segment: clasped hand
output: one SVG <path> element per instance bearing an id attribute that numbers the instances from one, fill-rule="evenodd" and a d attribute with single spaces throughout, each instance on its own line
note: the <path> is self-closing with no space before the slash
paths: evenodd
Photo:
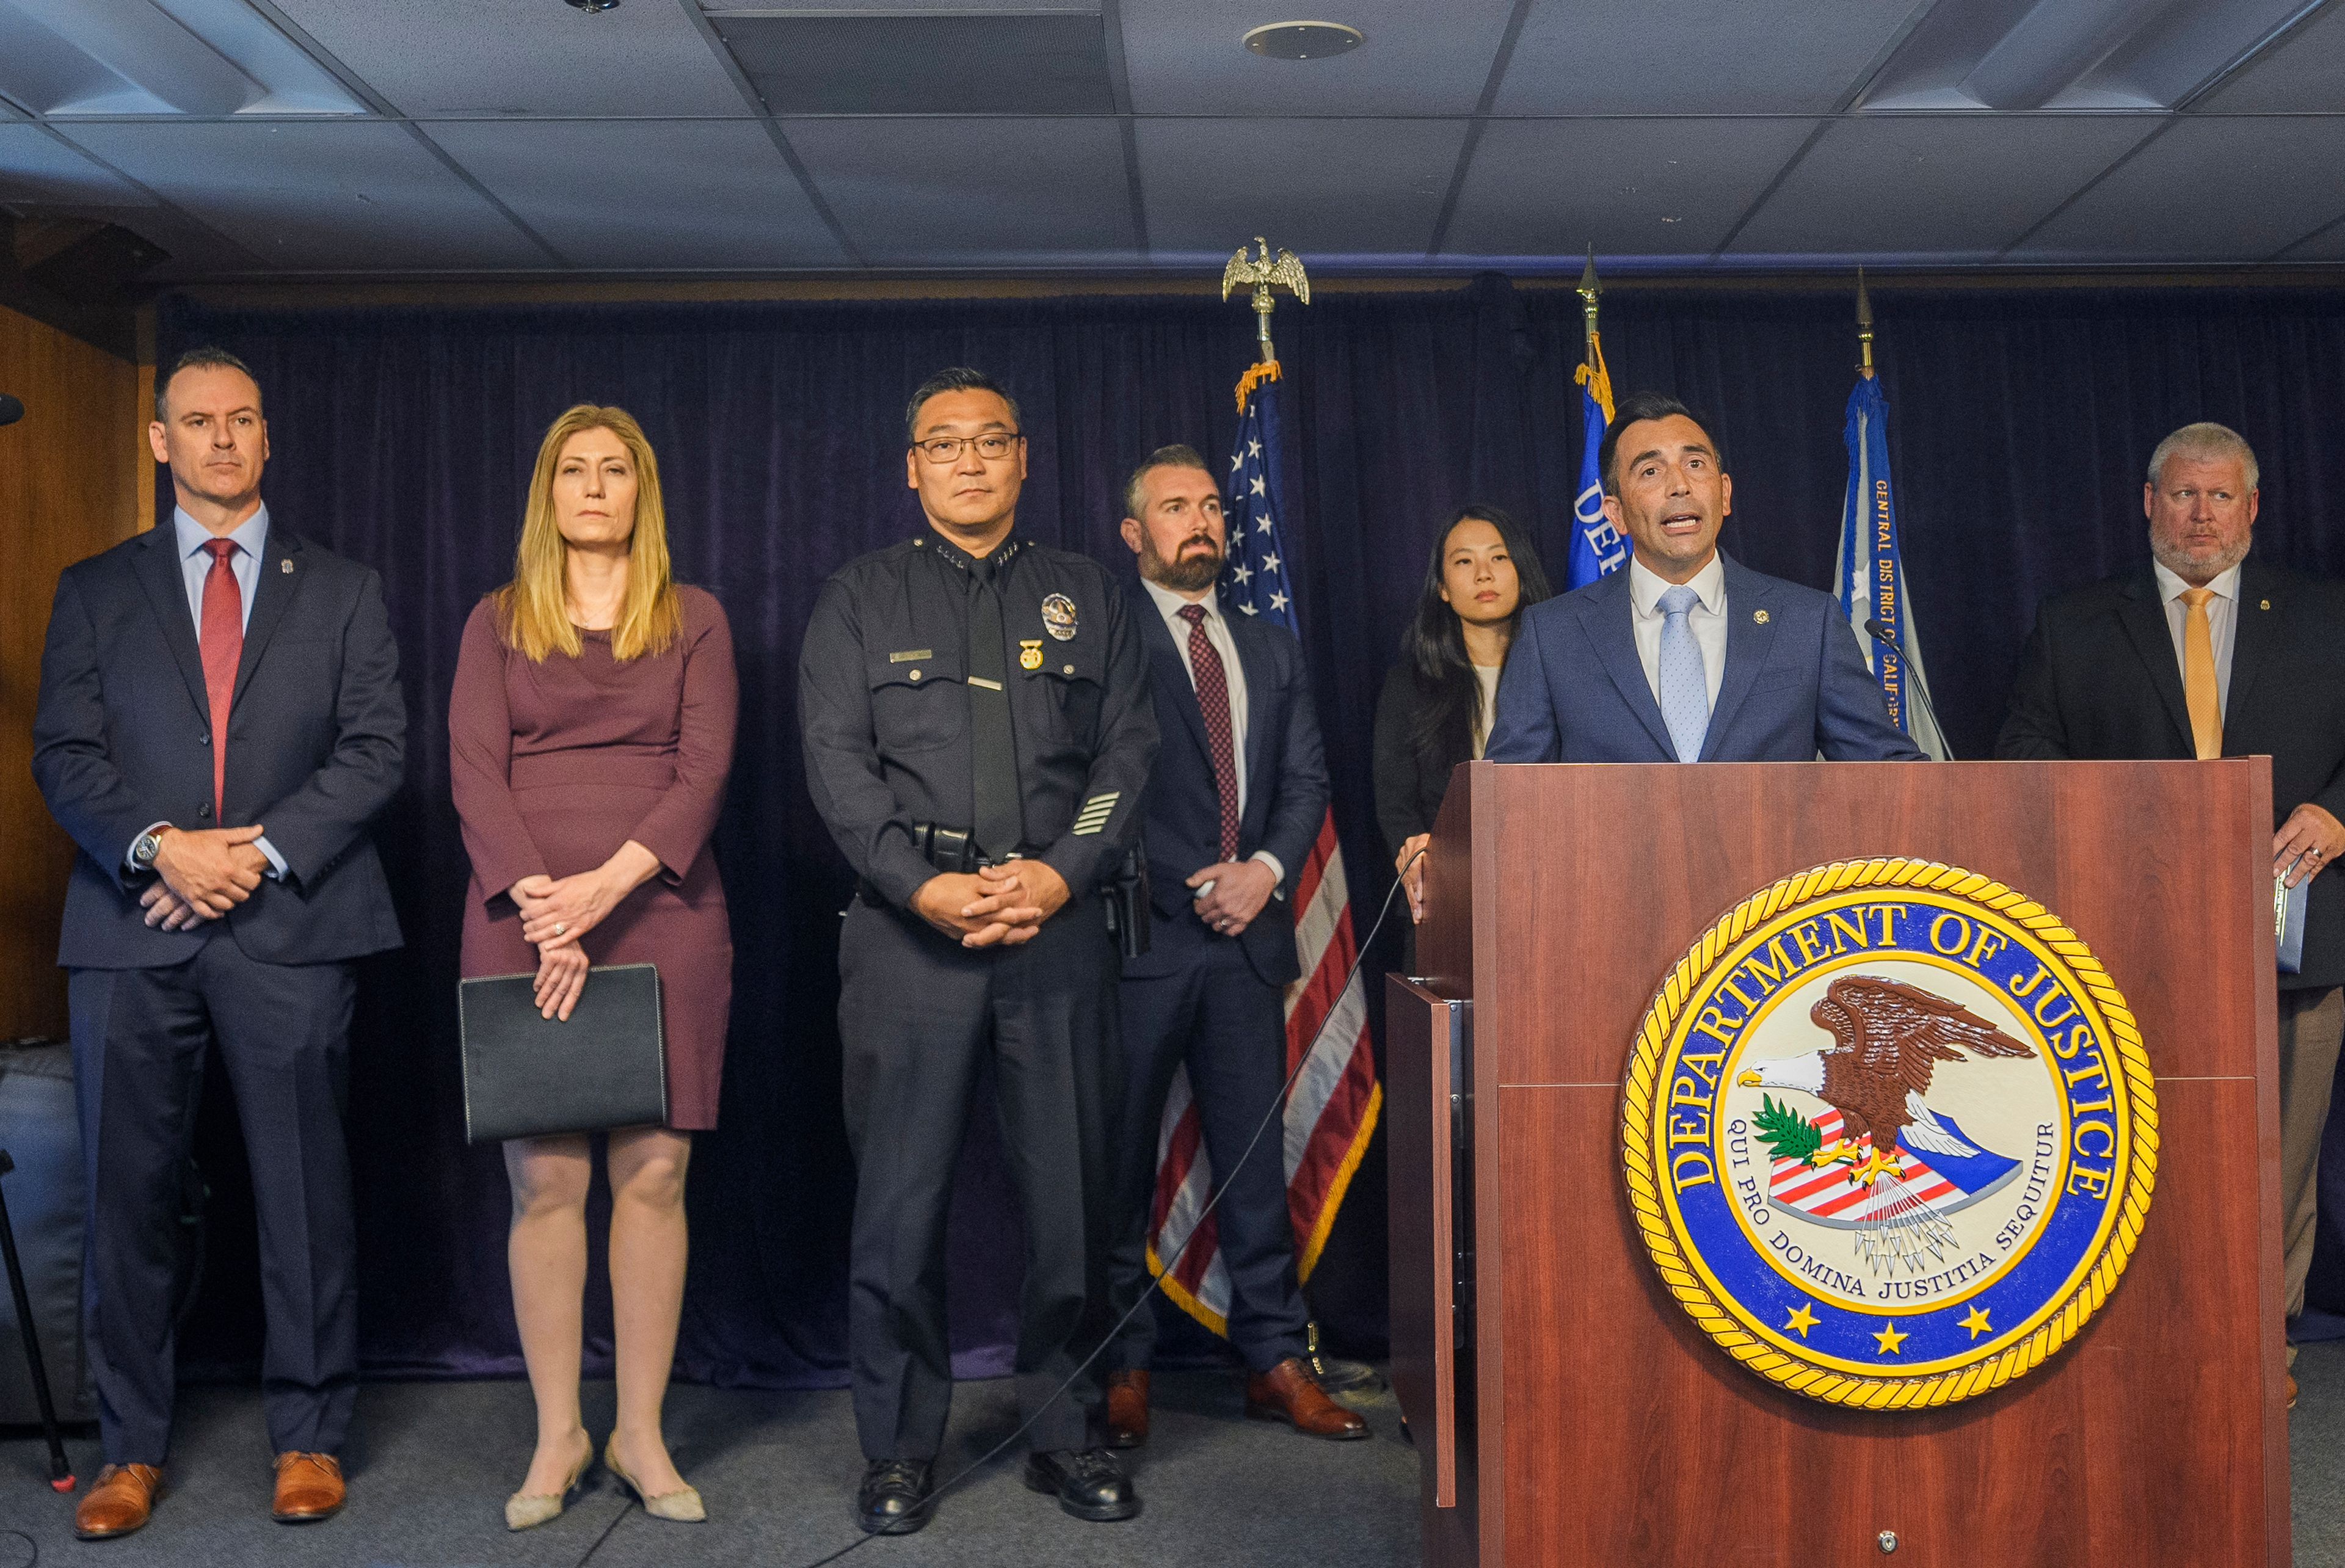
<path id="1" fill-rule="evenodd" d="M 172 932 L 188 928 L 201 921 L 220 917 L 250 897 L 269 870 L 269 861 L 253 844 L 267 831 L 260 824 L 243 827 L 197 831 L 164 829 L 153 865 L 159 879 L 142 892 L 145 925 Z"/>
<path id="2" fill-rule="evenodd" d="M 1044 921 L 1064 905 L 1071 895 L 1063 877 L 1043 861 L 1022 859 L 980 868 L 975 875 L 942 873 L 923 883 L 913 895 L 912 909 L 938 930 L 957 938 L 965 948 L 1017 945 L 1032 939 Z"/>
<path id="3" fill-rule="evenodd" d="M 543 1017 L 565 1021 L 572 1016 L 586 981 L 592 962 L 578 941 L 602 921 L 617 904 L 658 871 L 661 863 L 648 849 L 630 839 L 600 867 L 558 879 L 539 874 L 521 878 L 508 891 L 522 916 L 523 938 L 538 947 L 541 961 L 533 994 Z"/>
<path id="4" fill-rule="evenodd" d="M 1202 868 L 1186 879 L 1185 885 L 1193 890 L 1210 882 L 1211 889 L 1193 899 L 1193 907 L 1199 918 L 1218 934 L 1236 937 L 1257 917 L 1277 885 L 1277 875 L 1261 860 L 1220 863 Z"/>

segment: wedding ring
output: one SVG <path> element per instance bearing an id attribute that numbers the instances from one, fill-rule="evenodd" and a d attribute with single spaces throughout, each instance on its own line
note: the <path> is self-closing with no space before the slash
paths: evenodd
<path id="1" fill-rule="evenodd" d="M 558 922 L 553 928 L 554 934 L 558 936 L 566 936 L 566 925 Z"/>

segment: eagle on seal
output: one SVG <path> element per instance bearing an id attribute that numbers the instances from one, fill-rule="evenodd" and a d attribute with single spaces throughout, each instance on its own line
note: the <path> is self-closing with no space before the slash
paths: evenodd
<path id="1" fill-rule="evenodd" d="M 1964 1157 L 1982 1152 L 1940 1122 L 1924 1101 L 1937 1063 L 1965 1060 L 1965 1051 L 1985 1057 L 2034 1057 L 2035 1051 L 1957 1003 L 1907 984 L 1875 976 L 1850 975 L 1833 980 L 1809 1017 L 1835 1037 L 1835 1045 L 1802 1055 L 1768 1061 L 1741 1074 L 1741 1085 L 1802 1090 L 1822 1099 L 1841 1112 L 1845 1134 L 1838 1148 L 1812 1158 L 1819 1168 L 1842 1158 L 1856 1164 L 1855 1141 L 1870 1134 L 1873 1151 L 1872 1176 L 1892 1163 L 1900 1137 L 1914 1150 Z"/>

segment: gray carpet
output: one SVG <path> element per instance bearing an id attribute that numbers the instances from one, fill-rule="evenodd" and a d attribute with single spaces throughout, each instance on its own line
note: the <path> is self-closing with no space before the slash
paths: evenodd
<path id="1" fill-rule="evenodd" d="M 567 1514 L 533 1533 L 504 1533 L 499 1510 L 525 1462 L 530 1417 L 526 1391 L 516 1383 L 370 1385 L 362 1393 L 351 1504 L 340 1518 L 314 1527 L 283 1528 L 268 1520 L 269 1469 L 257 1391 L 188 1389 L 169 1494 L 147 1530 L 117 1543 L 85 1545 L 71 1538 L 72 1500 L 47 1490 L 43 1446 L 20 1430 L 0 1438 L 0 1568 L 84 1562 L 116 1568 L 331 1564 L 335 1568 L 678 1568 L 699 1564 L 796 1568 L 858 1538 L 848 1517 L 858 1462 L 845 1393 L 768 1395 L 680 1387 L 671 1395 L 669 1426 L 681 1468 L 702 1489 L 713 1518 L 706 1526 L 672 1526 L 645 1517 L 598 1467 Z M 917 1537 L 878 1540 L 845 1561 L 856 1568 L 1046 1568 L 1208 1560 L 1218 1565 L 1380 1565 L 1416 1563 L 1415 1453 L 1402 1442 L 1390 1394 L 1359 1401 L 1376 1434 L 1369 1443 L 1324 1444 L 1242 1417 L 1236 1384 L 1223 1374 L 1160 1374 L 1154 1437 L 1134 1468 L 1147 1506 L 1138 1521 L 1109 1526 L 1079 1522 L 1020 1487 L 1014 1462 L 998 1462 L 941 1506 L 937 1522 Z M 2345 1343 L 2307 1345 L 2297 1364 L 2303 1394 L 2291 1423 L 2295 1563 L 2301 1568 L 2345 1568 Z M 962 1464 L 1009 1432 L 1015 1421 L 1006 1382 L 964 1384 L 956 1405 L 950 1460 Z M 85 1482 L 100 1462 L 91 1441 L 68 1444 Z M 610 1390 L 590 1390 L 590 1423 L 607 1425 Z"/>
<path id="2" fill-rule="evenodd" d="M 563 1517 L 519 1535 L 502 1529 L 501 1505 L 525 1469 L 531 1429 L 527 1390 L 517 1383 L 370 1384 L 361 1393 L 357 1439 L 348 1455 L 352 1501 L 340 1517 L 314 1526 L 278 1526 L 267 1515 L 270 1474 L 257 1389 L 186 1389 L 167 1493 L 147 1528 L 114 1543 L 78 1543 L 70 1533 L 74 1500 L 48 1491 L 43 1445 L 14 1430 L 0 1441 L 0 1568 L 80 1562 L 113 1568 L 382 1565 L 386 1568 L 679 1568 L 699 1564 L 796 1568 L 859 1538 L 850 1514 L 860 1465 L 846 1393 L 762 1394 L 677 1386 L 665 1421 L 680 1469 L 704 1492 L 711 1522 L 685 1527 L 649 1519 L 598 1465 Z M 1015 1461 L 1000 1460 L 940 1504 L 936 1522 L 918 1536 L 879 1539 L 844 1560 L 854 1568 L 1041 1568 L 1154 1564 L 1193 1557 L 1207 1543 L 1216 1564 L 1384 1566 L 1416 1563 L 1416 1464 L 1389 1392 L 1354 1401 L 1376 1431 L 1369 1442 L 1327 1443 L 1244 1418 L 1238 1384 L 1229 1374 L 1159 1374 L 1152 1440 L 1132 1466 L 1146 1506 L 1138 1520 L 1112 1525 L 1081 1522 L 1022 1487 Z M 946 1462 L 957 1469 L 1009 1434 L 1016 1423 L 1009 1383 L 964 1383 L 957 1395 Z M 85 1487 L 100 1464 L 94 1442 L 67 1444 Z M 589 1388 L 589 1427 L 608 1428 L 611 1389 Z"/>

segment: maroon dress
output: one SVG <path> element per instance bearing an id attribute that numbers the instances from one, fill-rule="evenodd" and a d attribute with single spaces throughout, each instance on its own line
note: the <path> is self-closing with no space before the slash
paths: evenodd
<path id="1" fill-rule="evenodd" d="M 463 634 L 450 706 L 452 788 L 472 870 L 462 937 L 462 971 L 465 978 L 535 972 L 539 959 L 508 890 L 532 874 L 560 878 L 597 867 L 630 838 L 654 853 L 661 867 L 580 940 L 595 966 L 653 962 L 659 971 L 667 1058 L 670 1128 L 696 1131 L 716 1127 L 729 1011 L 732 949 L 724 890 L 709 847 L 735 745 L 737 686 L 730 630 L 720 604 L 704 590 L 679 586 L 683 632 L 665 652 L 623 663 L 613 658 L 608 632 L 584 632 L 579 658 L 554 652 L 540 664 L 503 644 L 492 600 L 476 605 Z"/>

